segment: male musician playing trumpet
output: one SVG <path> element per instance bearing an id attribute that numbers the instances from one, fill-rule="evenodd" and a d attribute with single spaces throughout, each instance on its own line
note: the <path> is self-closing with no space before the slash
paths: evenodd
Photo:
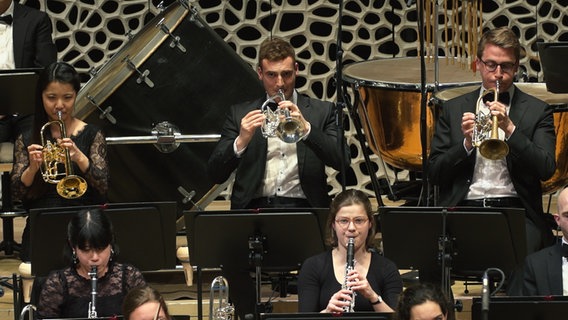
<path id="1" fill-rule="evenodd" d="M 222 130 L 220 140 L 209 158 L 208 172 L 214 182 L 224 183 L 236 169 L 236 174 L 231 196 L 231 209 L 256 208 L 284 208 L 329 207 L 331 199 L 328 193 L 325 165 L 340 170 L 348 165 L 350 158 L 348 154 L 342 155 L 337 141 L 338 135 L 333 104 L 308 97 L 298 93 L 295 84 L 299 71 L 293 46 L 280 38 L 272 38 L 261 42 L 258 58 L 258 75 L 267 94 L 253 101 L 238 104 L 229 108 Z M 278 102 L 278 108 L 287 108 L 290 112 L 290 116 L 300 121 L 302 130 L 301 139 L 296 143 L 287 143 L 276 137 L 263 137 L 261 128 L 267 116 L 261 112 L 261 107 L 268 98 L 276 96 L 280 89 L 284 93 L 285 99 Z M 229 294 L 238 316 L 241 320 L 255 311 L 255 290 L 248 272 L 236 271 L 225 267 L 224 271 L 231 288 Z"/>
<path id="2" fill-rule="evenodd" d="M 429 178 L 431 183 L 439 187 L 439 206 L 523 207 L 526 211 L 527 250 L 529 254 L 553 243 L 551 228 L 543 211 L 541 181 L 550 178 L 555 170 L 555 132 L 552 110 L 546 103 L 523 92 L 512 84 L 519 65 L 520 55 L 520 44 L 514 32 L 507 28 L 498 28 L 484 33 L 479 43 L 476 61 L 476 66 L 481 75 L 483 85 L 480 89 L 448 101 L 444 106 L 436 125 L 435 133 L 432 142 L 429 163 Z M 497 117 L 499 136 L 508 146 L 508 155 L 501 159 L 491 160 L 481 155 L 473 145 L 472 135 L 478 109 Z M 476 102 L 486 89 L 496 88 L 496 82 L 500 83 L 500 100 L 508 94 L 511 101 L 480 100 L 477 107 Z"/>

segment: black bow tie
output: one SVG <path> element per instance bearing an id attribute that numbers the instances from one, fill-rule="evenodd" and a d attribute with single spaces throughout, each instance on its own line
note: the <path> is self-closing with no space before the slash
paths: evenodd
<path id="1" fill-rule="evenodd" d="M 510 101 L 510 96 L 508 91 L 499 93 L 498 100 L 500 102 L 506 105 L 509 105 Z M 494 101 L 494 92 L 490 92 L 486 94 L 484 94 L 483 98 L 483 102 L 485 103 L 489 101 Z"/>
<path id="2" fill-rule="evenodd" d="M 0 24 L 5 23 L 3 24 L 11 25 L 13 20 L 12 15 L 7 15 L 3 16 L 0 16 Z"/>
<path id="3" fill-rule="evenodd" d="M 562 243 L 562 256 L 568 258 L 568 245 L 564 243 Z"/>

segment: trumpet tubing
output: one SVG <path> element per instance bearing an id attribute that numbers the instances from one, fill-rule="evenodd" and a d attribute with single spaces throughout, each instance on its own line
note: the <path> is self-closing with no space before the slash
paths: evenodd
<path id="1" fill-rule="evenodd" d="M 234 308 L 229 302 L 229 285 L 226 279 L 221 276 L 217 276 L 211 283 L 209 306 L 209 320 L 231 320 L 233 316 Z"/>
<path id="2" fill-rule="evenodd" d="M 261 128 L 261 132 L 265 138 L 272 137 L 277 137 L 287 143 L 296 143 L 303 137 L 305 128 L 302 122 L 295 118 L 291 117 L 289 109 L 282 109 L 278 107 L 278 102 L 285 100 L 285 96 L 281 89 L 280 89 L 277 94 L 269 98 L 262 104 L 261 109 L 266 118 Z"/>
<path id="3" fill-rule="evenodd" d="M 84 178 L 73 174 L 73 170 L 68 149 L 46 140 L 43 132 L 53 124 L 58 125 L 60 130 L 62 139 L 67 137 L 65 124 L 62 120 L 62 115 L 60 110 L 58 113 L 58 120 L 49 121 L 42 126 L 40 133 L 41 141 L 43 148 L 42 152 L 43 158 L 43 162 L 40 167 L 42 176 L 45 182 L 57 185 L 56 189 L 59 195 L 65 198 L 70 199 L 81 197 L 86 191 L 88 186 Z"/>
<path id="4" fill-rule="evenodd" d="M 496 87 L 489 89 L 481 95 L 477 101 L 476 108 L 476 121 L 475 121 L 472 141 L 474 146 L 478 148 L 481 155 L 488 159 L 495 160 L 501 159 L 507 156 L 509 148 L 506 142 L 499 139 L 498 119 L 496 115 L 485 115 L 479 111 L 479 106 L 483 98 L 488 94 L 493 93 L 494 95 L 494 101 L 498 101 L 500 83 L 497 80 Z"/>

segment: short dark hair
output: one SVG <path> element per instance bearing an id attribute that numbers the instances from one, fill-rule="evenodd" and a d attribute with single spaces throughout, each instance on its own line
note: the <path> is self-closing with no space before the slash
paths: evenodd
<path id="1" fill-rule="evenodd" d="M 505 49 L 513 49 L 516 61 L 519 62 L 521 54 L 521 46 L 519 40 L 517 36 L 510 28 L 506 27 L 501 27 L 484 32 L 479 42 L 477 52 L 477 56 L 480 60 L 483 56 L 483 52 L 487 44 L 491 44 Z"/>
<path id="2" fill-rule="evenodd" d="M 294 64 L 296 61 L 295 52 L 293 46 L 288 42 L 280 38 L 273 37 L 275 38 L 270 38 L 263 41 L 260 46 L 258 60 L 259 67 L 262 67 L 262 60 L 274 61 L 278 61 L 283 60 L 288 57 L 292 57 Z"/>
<path id="3" fill-rule="evenodd" d="M 159 292 L 155 289 L 151 287 L 147 286 L 142 286 L 133 289 L 129 291 L 124 300 L 122 308 L 124 319 L 129 320 L 132 313 L 137 308 L 145 303 L 155 301 L 159 303 L 161 308 L 164 312 L 167 318 L 170 319 L 171 317 L 167 308 L 167 306 L 163 298 Z"/>
<path id="4" fill-rule="evenodd" d="M 448 320 L 453 320 L 454 316 L 453 307 L 448 299 L 439 286 L 429 283 L 419 283 L 406 288 L 400 296 L 394 319 L 397 320 L 411 320 L 411 311 L 414 306 L 420 305 L 426 302 L 431 301 L 439 305 L 443 314 L 446 315 Z"/>
<path id="5" fill-rule="evenodd" d="M 328 216 L 327 224 L 329 233 L 327 241 L 330 246 L 334 247 L 338 247 L 338 241 L 336 233 L 334 232 L 333 225 L 335 223 L 335 219 L 338 212 L 343 207 L 357 204 L 362 205 L 372 226 L 368 233 L 366 241 L 366 247 L 370 248 L 374 246 L 374 242 L 376 230 L 374 220 L 374 215 L 370 201 L 367 195 L 363 191 L 352 189 L 348 189 L 337 194 L 330 205 L 330 213 Z"/>
<path id="6" fill-rule="evenodd" d="M 67 235 L 68 245 L 65 254 L 66 259 L 68 259 L 71 264 L 75 263 L 71 260 L 73 248 L 77 247 L 82 250 L 89 248 L 98 249 L 104 249 L 110 244 L 115 256 L 118 254 L 118 247 L 115 242 L 114 232 L 112 223 L 101 208 L 82 209 L 74 214 L 71 220 L 68 224 L 67 231 Z"/>

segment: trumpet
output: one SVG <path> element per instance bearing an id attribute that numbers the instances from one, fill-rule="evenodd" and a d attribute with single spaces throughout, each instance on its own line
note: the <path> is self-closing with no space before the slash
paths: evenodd
<path id="1" fill-rule="evenodd" d="M 229 286 L 227 280 L 221 276 L 217 276 L 211 283 L 210 295 L 209 308 L 210 308 L 209 315 L 209 320 L 231 320 L 234 312 L 234 307 L 228 302 L 229 296 Z"/>
<path id="2" fill-rule="evenodd" d="M 287 108 L 278 108 L 278 103 L 286 99 L 283 92 L 280 88 L 277 94 L 267 99 L 261 106 L 261 112 L 265 115 L 266 119 L 261 127 L 261 131 L 264 138 L 273 137 L 277 137 L 287 143 L 296 143 L 303 137 L 305 128 L 303 123 L 298 119 L 291 117 L 290 112 Z"/>
<path id="3" fill-rule="evenodd" d="M 87 183 L 84 178 L 73 174 L 73 170 L 70 158 L 69 150 L 49 141 L 44 138 L 44 131 L 53 124 L 59 125 L 62 139 L 67 137 L 65 124 L 62 120 L 62 113 L 58 110 L 58 120 L 50 121 L 43 125 L 40 132 L 41 139 L 43 160 L 42 164 L 40 168 L 42 176 L 45 182 L 57 185 L 56 188 L 58 194 L 64 198 L 71 199 L 80 197 L 87 191 Z M 59 171 L 62 164 L 64 168 L 64 172 Z"/>
<path id="4" fill-rule="evenodd" d="M 503 159 L 509 152 L 509 148 L 506 142 L 499 139 L 498 128 L 498 120 L 496 115 L 492 116 L 489 114 L 485 114 L 479 110 L 479 106 L 483 98 L 488 94 L 493 93 L 494 95 L 494 101 L 498 101 L 500 83 L 496 80 L 496 87 L 487 90 L 478 98 L 476 106 L 476 116 L 472 138 L 472 144 L 479 149 L 480 154 L 486 158 L 493 160 Z"/>

